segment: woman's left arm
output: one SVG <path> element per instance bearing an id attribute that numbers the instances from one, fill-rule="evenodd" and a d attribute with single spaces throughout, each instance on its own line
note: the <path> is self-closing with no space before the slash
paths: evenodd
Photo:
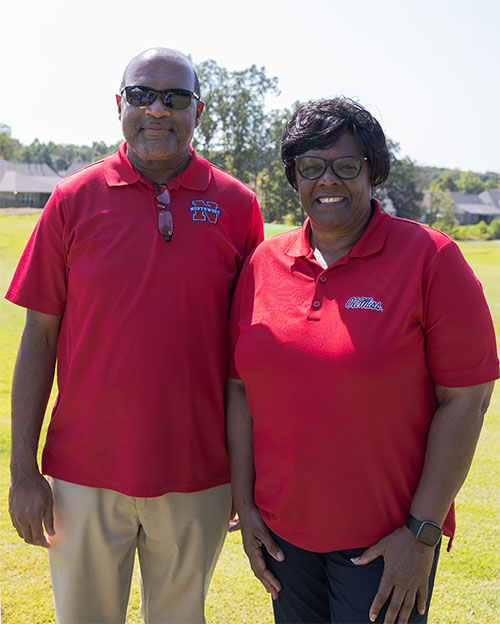
<path id="1" fill-rule="evenodd" d="M 435 388 L 438 406 L 433 418 L 429 432 L 422 474 L 412 502 L 410 513 L 417 519 L 430 521 L 441 526 L 445 519 L 456 495 L 464 482 L 470 467 L 484 418 L 493 391 L 494 381 L 480 385 L 458 388 L 439 386 Z M 421 543 L 407 527 L 403 526 L 381 540 L 352 562 L 358 565 L 366 564 L 380 556 L 384 556 L 384 572 L 370 610 L 370 619 L 374 621 L 382 607 L 391 598 L 383 624 L 390 624 L 397 620 L 399 624 L 406 624 L 416 599 L 419 612 L 425 613 L 428 590 L 428 580 L 434 557 L 434 548 Z"/>
<path id="2" fill-rule="evenodd" d="M 466 479 L 474 454 L 486 411 L 489 405 L 494 386 L 494 381 L 480 385 L 458 388 L 451 388 L 436 385 L 435 390 L 438 403 L 438 407 L 434 415 L 429 432 L 423 469 L 419 484 L 413 498 L 410 513 L 417 518 L 428 519 L 442 526 L 456 495 Z"/>

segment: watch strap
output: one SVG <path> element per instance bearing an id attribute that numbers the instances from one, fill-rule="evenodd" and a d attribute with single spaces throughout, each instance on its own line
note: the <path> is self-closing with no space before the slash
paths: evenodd
<path id="1" fill-rule="evenodd" d="M 415 535 L 419 541 L 429 546 L 435 546 L 439 541 L 442 535 L 442 527 L 431 521 L 423 520 L 419 520 L 410 514 L 407 519 L 405 524 Z M 430 528 L 432 535 L 432 539 L 429 539 L 429 530 Z"/>

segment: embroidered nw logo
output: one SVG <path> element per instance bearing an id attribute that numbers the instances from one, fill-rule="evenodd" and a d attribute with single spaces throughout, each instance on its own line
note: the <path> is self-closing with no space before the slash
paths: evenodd
<path id="1" fill-rule="evenodd" d="M 209 200 L 203 200 L 193 200 L 190 209 L 193 221 L 207 221 L 213 224 L 217 223 L 220 214 L 220 210 L 217 203 Z"/>

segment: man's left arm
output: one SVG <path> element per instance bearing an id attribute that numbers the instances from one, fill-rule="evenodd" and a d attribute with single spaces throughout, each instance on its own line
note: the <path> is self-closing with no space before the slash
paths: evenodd
<path id="1" fill-rule="evenodd" d="M 493 391 L 494 381 L 470 387 L 453 388 L 436 385 L 437 409 L 434 415 L 429 432 L 422 474 L 411 505 L 410 514 L 420 520 L 426 520 L 442 526 L 455 497 L 466 478 L 472 461 L 484 418 Z M 380 556 L 384 556 L 384 572 L 370 610 L 370 619 L 374 621 L 385 603 L 391 598 L 384 622 L 388 624 L 396 621 L 400 624 L 406 623 L 415 602 L 420 613 L 425 613 L 428 591 L 428 580 L 434 557 L 434 548 L 418 541 L 414 533 L 404 525 L 368 549 L 359 557 L 352 561 L 357 565 L 364 565 Z"/>
<path id="2" fill-rule="evenodd" d="M 245 244 L 244 256 L 243 261 L 264 239 L 264 233 L 262 217 L 259 205 L 255 196 L 252 201 L 252 204 L 248 222 L 247 232 Z"/>

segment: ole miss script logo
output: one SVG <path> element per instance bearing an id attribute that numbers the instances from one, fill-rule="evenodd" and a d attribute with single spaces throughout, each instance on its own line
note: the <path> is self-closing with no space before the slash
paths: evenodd
<path id="1" fill-rule="evenodd" d="M 345 304 L 345 308 L 350 309 L 361 309 L 368 310 L 383 311 L 382 302 L 373 300 L 373 297 L 361 296 L 356 296 L 349 298 Z"/>
<path id="2" fill-rule="evenodd" d="M 220 210 L 217 203 L 209 200 L 198 200 L 192 200 L 190 211 L 192 214 L 192 221 L 208 221 L 209 223 L 216 224 L 220 214 Z"/>

